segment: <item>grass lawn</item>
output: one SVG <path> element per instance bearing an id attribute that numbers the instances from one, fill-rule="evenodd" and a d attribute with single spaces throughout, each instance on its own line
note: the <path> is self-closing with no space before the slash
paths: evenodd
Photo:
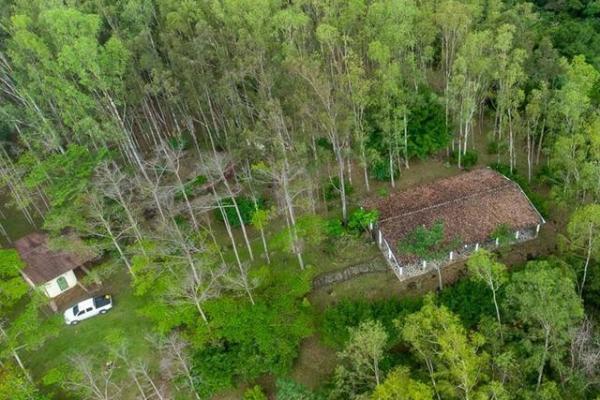
<path id="1" fill-rule="evenodd" d="M 62 325 L 59 335 L 49 340 L 39 349 L 24 356 L 27 365 L 36 380 L 40 381 L 47 372 L 54 368 L 63 368 L 69 364 L 69 356 L 73 354 L 92 354 L 107 362 L 111 361 L 118 363 L 109 355 L 108 346 L 104 338 L 119 331 L 129 344 L 129 352 L 130 358 L 146 361 L 152 365 L 157 361 L 156 354 L 144 338 L 152 331 L 152 323 L 144 317 L 137 314 L 136 310 L 145 303 L 144 299 L 133 295 L 127 274 L 124 270 L 118 272 L 104 286 L 105 292 L 113 295 L 114 307 L 109 313 L 90 318 L 74 326 Z M 42 387 L 43 391 L 55 392 L 55 398 L 66 399 L 75 398 L 61 392 L 55 387 Z M 130 394 L 129 389 L 133 389 L 130 384 L 122 394 L 122 399 L 136 398 Z"/>

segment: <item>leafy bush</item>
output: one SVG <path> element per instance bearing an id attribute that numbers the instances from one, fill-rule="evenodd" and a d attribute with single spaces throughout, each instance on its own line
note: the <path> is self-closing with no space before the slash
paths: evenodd
<path id="1" fill-rule="evenodd" d="M 250 381 L 266 373 L 277 374 L 287 374 L 298 354 L 299 346 L 302 339 L 312 334 L 312 312 L 310 304 L 304 301 L 305 295 L 309 292 L 311 272 L 308 268 L 302 272 L 277 266 L 273 268 L 263 268 L 255 273 L 261 284 L 254 292 L 255 304 L 253 305 L 245 298 L 223 297 L 206 303 L 205 310 L 210 317 L 208 327 L 199 324 L 194 340 L 196 349 L 192 359 L 193 374 L 198 384 L 197 390 L 204 397 L 208 397 L 216 391 L 232 386 L 235 378 Z"/>
<path id="2" fill-rule="evenodd" d="M 500 148 L 498 141 L 494 140 L 489 140 L 487 143 L 486 147 L 486 151 L 488 155 L 493 155 L 497 154 Z"/>
<path id="3" fill-rule="evenodd" d="M 244 394 L 243 400 L 267 400 L 267 396 L 264 393 L 262 389 L 259 385 L 255 385 L 255 386 L 245 391 Z"/>
<path id="4" fill-rule="evenodd" d="M 386 197 L 390 195 L 388 188 L 384 187 L 382 187 L 377 190 L 377 195 L 381 197 Z"/>
<path id="5" fill-rule="evenodd" d="M 377 221 L 379 214 L 377 210 L 368 210 L 361 208 L 353 211 L 350 215 L 348 221 L 348 230 L 352 233 L 357 234 L 361 233 L 367 229 L 370 223 L 374 223 Z"/>
<path id="6" fill-rule="evenodd" d="M 257 208 L 253 200 L 243 196 L 240 196 L 235 198 L 244 225 L 250 224 L 255 211 Z M 233 198 L 227 198 L 222 200 L 221 199 L 221 204 L 228 220 L 232 227 L 236 227 L 241 225 L 238 215 L 234 206 Z M 217 208 L 214 212 L 217 219 L 224 222 L 223 217 L 220 209 Z M 260 199 L 257 201 L 258 209 L 264 209 L 264 200 Z"/>
<path id="7" fill-rule="evenodd" d="M 490 290 L 484 283 L 475 281 L 470 279 L 463 279 L 453 285 L 446 287 L 438 296 L 438 301 L 460 317 L 463 324 L 466 328 L 473 328 L 478 324 L 482 316 L 495 316 L 495 311 Z"/>
<path id="8" fill-rule="evenodd" d="M 277 393 L 276 400 L 321 400 L 325 398 L 314 393 L 304 386 L 290 379 L 278 379 L 276 383 Z"/>
<path id="9" fill-rule="evenodd" d="M 445 115 L 445 110 L 437 95 L 432 91 L 423 87 L 418 94 L 412 98 L 412 104 L 409 105 L 408 126 L 408 149 L 409 157 L 416 157 L 423 159 L 447 146 L 451 139 L 451 135 L 446 126 Z"/>
<path id="10" fill-rule="evenodd" d="M 329 180 L 329 181 L 326 187 L 325 186 L 325 191 L 324 195 L 326 200 L 328 201 L 340 198 L 341 194 L 340 193 L 341 187 L 339 177 L 336 176 Z M 347 181 L 345 181 L 345 191 L 347 196 L 351 195 L 354 189 L 351 184 Z"/>
<path id="11" fill-rule="evenodd" d="M 467 170 L 471 168 L 476 165 L 478 160 L 478 156 L 477 152 L 471 150 L 467 150 L 467 152 L 461 156 L 461 167 L 467 169 Z M 458 154 L 457 150 L 450 153 L 450 163 L 454 164 L 458 164 Z"/>
<path id="12" fill-rule="evenodd" d="M 369 164 L 369 172 L 371 177 L 376 180 L 381 181 L 387 181 L 391 179 L 391 176 L 390 172 L 389 163 L 384 161 L 376 161 Z M 396 177 L 399 175 L 398 168 L 394 166 L 394 176 Z"/>
<path id="13" fill-rule="evenodd" d="M 362 322 L 368 320 L 376 320 L 381 322 L 384 326 L 390 338 L 396 338 L 398 334 L 393 320 L 400 318 L 418 310 L 422 303 L 421 299 L 406 298 L 404 299 L 391 299 L 372 302 L 362 301 L 353 301 L 345 300 L 333 307 L 327 309 L 324 314 L 320 329 L 325 343 L 330 346 L 336 348 L 341 349 L 349 338 L 349 333 L 348 328 L 357 326 Z"/>
<path id="14" fill-rule="evenodd" d="M 321 148 L 328 151 L 333 152 L 333 146 L 329 140 L 329 139 L 324 137 L 320 137 L 316 139 L 316 145 Z"/>
<path id="15" fill-rule="evenodd" d="M 338 238 L 343 236 L 345 232 L 342 222 L 339 218 L 331 218 L 326 221 L 325 228 L 325 232 L 328 238 L 332 238 L 333 239 Z"/>

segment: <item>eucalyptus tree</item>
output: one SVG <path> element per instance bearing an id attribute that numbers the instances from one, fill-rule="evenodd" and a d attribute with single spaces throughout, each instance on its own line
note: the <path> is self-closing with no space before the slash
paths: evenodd
<path id="1" fill-rule="evenodd" d="M 551 358 L 554 364 L 560 364 L 566 356 L 566 352 L 571 336 L 571 331 L 583 318 L 584 313 L 582 303 L 575 290 L 575 285 L 572 279 L 564 274 L 559 267 L 551 265 L 546 261 L 528 262 L 526 269 L 514 273 L 506 289 L 505 306 L 509 310 L 515 323 L 524 326 L 527 330 L 521 333 L 531 355 L 533 368 L 536 376 L 536 390 L 540 390 L 547 362 Z"/>
<path id="2" fill-rule="evenodd" d="M 492 299 L 495 307 L 498 324 L 501 326 L 502 322 L 500 314 L 500 310 L 499 303 L 497 298 L 498 292 L 503 285 L 508 281 L 506 266 L 496 260 L 493 254 L 485 250 L 479 250 L 470 257 L 467 262 L 468 269 L 472 277 L 486 284 L 492 292 Z"/>
<path id="3" fill-rule="evenodd" d="M 4 360 L 7 358 L 13 358 L 26 377 L 31 381 L 32 379 L 22 359 L 22 353 L 37 350 L 42 347 L 47 340 L 58 334 L 59 325 L 61 321 L 57 319 L 52 319 L 43 321 L 39 308 L 42 294 L 36 294 L 25 306 L 23 311 L 14 318 L 8 319 L 4 316 L 0 323 L 0 360 Z"/>
<path id="4" fill-rule="evenodd" d="M 461 166 L 461 158 L 466 153 L 470 135 L 474 134 L 473 120 L 483 106 L 491 83 L 493 62 L 491 51 L 492 45 L 492 32 L 485 31 L 468 32 L 463 44 L 458 51 L 452 67 L 452 75 L 448 91 L 452 101 L 451 107 L 458 125 L 458 146 L 457 151 L 459 168 Z"/>
<path id="5" fill-rule="evenodd" d="M 122 95 L 122 77 L 125 72 L 127 53 L 121 41 L 115 37 L 109 37 L 101 44 L 99 40 L 101 21 L 97 15 L 84 13 L 75 8 L 56 3 L 46 3 L 38 8 L 16 7 L 10 25 L 11 35 L 7 45 L 7 54 L 12 65 L 11 75 L 19 89 L 22 107 L 28 117 L 34 117 L 29 124 L 23 124 L 23 133 L 31 144 L 45 152 L 56 151 L 62 152 L 68 143 L 89 143 L 98 149 L 108 143 L 114 143 L 118 136 L 113 128 L 112 116 L 120 102 L 116 99 Z"/>
<path id="6" fill-rule="evenodd" d="M 388 374 L 383 382 L 376 387 L 371 397 L 372 400 L 432 400 L 434 395 L 432 389 L 427 385 L 411 377 L 408 368 L 404 367 L 397 367 Z"/>
<path id="7" fill-rule="evenodd" d="M 443 74 L 446 109 L 446 125 L 449 126 L 450 95 L 450 84 L 452 76 L 452 67 L 458 51 L 471 28 L 480 11 L 480 6 L 475 2 L 461 2 L 454 0 L 443 0 L 436 8 L 433 16 L 436 26 L 441 34 L 441 69 Z"/>
<path id="8" fill-rule="evenodd" d="M 516 29 L 513 25 L 505 24 L 499 27 L 496 33 L 496 41 L 494 47 L 495 59 L 497 67 L 494 77 L 495 82 L 498 88 L 496 95 L 496 108 L 495 131 L 498 141 L 502 140 L 504 127 L 508 129 L 509 164 L 511 174 L 516 164 L 515 139 L 516 133 L 520 116 L 519 112 L 520 106 L 524 98 L 524 92 L 522 88 L 524 82 L 525 76 L 523 65 L 526 58 L 526 52 L 522 49 L 514 47 L 514 34 Z"/>
<path id="9" fill-rule="evenodd" d="M 352 134 L 351 136 L 352 110 L 345 93 L 346 88 L 345 81 L 347 59 L 351 50 L 343 45 L 347 39 L 345 32 L 340 32 L 336 27 L 322 22 L 316 29 L 316 34 L 320 48 L 319 56 L 297 65 L 296 71 L 306 82 L 315 97 L 312 112 L 332 147 L 336 163 L 343 222 L 347 220 L 348 213 L 347 184 L 348 177 L 346 169 L 347 159 L 351 152 Z"/>
<path id="10" fill-rule="evenodd" d="M 557 91 L 553 103 L 552 101 L 553 113 L 557 117 L 553 125 L 559 130 L 567 134 L 577 133 L 584 125 L 594 110 L 591 96 L 594 87 L 600 78 L 600 72 L 591 65 L 587 63 L 584 56 L 580 55 L 575 57 L 569 62 L 562 58 L 561 65 L 564 70 L 564 82 L 560 89 Z"/>
<path id="11" fill-rule="evenodd" d="M 583 273 L 579 287 L 579 293 L 582 297 L 588 273 L 588 269 L 591 261 L 600 258 L 600 204 L 590 204 L 578 209 L 574 212 L 570 219 L 567 229 L 569 237 L 569 243 L 572 250 L 582 254 L 584 262 L 583 269 Z"/>
<path id="12" fill-rule="evenodd" d="M 600 130 L 600 118 L 594 116 L 591 120 L 573 134 L 560 135 L 555 141 L 550 152 L 548 164 L 557 183 L 553 188 L 553 195 L 562 202 L 575 202 L 581 204 L 598 201 L 600 197 L 600 187 L 597 183 L 600 176 Z"/>
<path id="13" fill-rule="evenodd" d="M 398 323 L 401 333 L 402 339 L 407 342 L 420 360 L 424 361 L 432 383 L 434 392 L 438 399 L 449 397 L 458 397 L 463 399 L 476 398 L 478 393 L 479 386 L 487 380 L 486 368 L 488 359 L 485 353 L 480 352 L 479 348 L 483 345 L 483 339 L 481 335 L 475 334 L 468 336 L 458 317 L 443 306 L 437 306 L 431 296 L 427 296 L 423 307 L 417 312 L 409 315 Z"/>
<path id="14" fill-rule="evenodd" d="M 525 108 L 525 124 L 527 144 L 527 178 L 531 182 L 533 165 L 538 164 L 543 144 L 544 135 L 547 129 L 547 116 L 551 93 L 546 83 L 542 82 L 539 88 L 532 89 L 528 96 Z"/>
<path id="15" fill-rule="evenodd" d="M 164 372 L 169 376 L 171 381 L 176 381 L 180 376 L 184 378 L 184 381 L 197 400 L 201 399 L 195 388 L 197 384 L 196 379 L 192 373 L 191 346 L 184 337 L 176 332 L 174 332 L 165 337 L 157 337 L 155 340 L 157 346 L 163 355 L 163 359 L 170 361 L 168 370 Z M 165 366 L 167 363 L 163 363 Z"/>
<path id="16" fill-rule="evenodd" d="M 336 368 L 334 380 L 336 385 L 333 398 L 343 398 L 354 399 L 359 398 L 362 393 L 369 392 L 382 381 L 381 365 L 388 339 L 388 335 L 380 322 L 370 320 L 361 323 L 357 328 L 350 329 L 350 337 L 344 349 L 338 356 L 344 363 Z"/>

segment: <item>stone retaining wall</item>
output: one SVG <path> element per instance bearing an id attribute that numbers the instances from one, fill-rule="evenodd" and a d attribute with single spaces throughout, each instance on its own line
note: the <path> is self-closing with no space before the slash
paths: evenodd
<path id="1" fill-rule="evenodd" d="M 384 272 L 389 271 L 389 266 L 385 263 L 383 259 L 378 259 L 372 261 L 360 263 L 341 269 L 321 274 L 313 279 L 313 288 L 318 289 L 333 284 L 349 280 L 357 276 L 370 273 L 379 272 Z"/>

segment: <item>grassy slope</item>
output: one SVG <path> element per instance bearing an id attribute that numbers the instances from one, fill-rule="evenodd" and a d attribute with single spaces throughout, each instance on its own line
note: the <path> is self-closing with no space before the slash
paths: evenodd
<path id="1" fill-rule="evenodd" d="M 49 340 L 42 348 L 25 356 L 26 363 L 36 380 L 40 380 L 51 368 L 61 368 L 68 364 L 68 359 L 71 354 L 95 354 L 107 362 L 112 360 L 107 350 L 106 336 L 118 331 L 125 337 L 130 344 L 129 353 L 132 359 L 140 359 L 152 363 L 156 361 L 155 356 L 146 344 L 145 335 L 151 332 L 152 328 L 150 321 L 135 312 L 144 303 L 144 299 L 133 295 L 129 287 L 129 278 L 124 270 L 116 274 L 113 279 L 105 284 L 105 291 L 112 294 L 114 298 L 114 307 L 107 315 L 100 315 L 86 320 L 75 326 L 63 325 L 58 336 Z M 56 398 L 65 399 L 69 398 L 63 393 L 57 393 Z M 44 388 L 49 391 L 56 388 Z"/>

